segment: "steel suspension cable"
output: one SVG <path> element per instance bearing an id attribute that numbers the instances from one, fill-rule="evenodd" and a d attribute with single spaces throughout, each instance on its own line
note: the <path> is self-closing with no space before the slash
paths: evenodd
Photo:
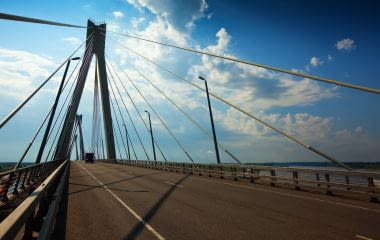
<path id="1" fill-rule="evenodd" d="M 67 95 L 62 105 L 60 110 L 59 111 L 58 115 L 55 120 L 52 127 L 51 128 L 49 132 L 47 137 L 46 142 L 45 144 L 48 145 L 48 142 L 50 138 L 50 136 L 54 129 L 61 113 L 68 98 L 70 94 L 72 88 L 73 88 L 75 81 L 75 79 L 74 79 L 69 90 Z M 62 90 L 62 94 L 68 84 L 71 80 L 74 73 L 78 67 L 80 62 L 81 61 L 77 61 L 77 62 L 74 68 L 71 72 L 69 76 L 67 81 L 66 81 L 64 86 Z M 81 58 L 83 57 L 85 52 L 84 51 L 81 57 Z M 43 155 L 43 153 L 42 152 L 41 159 Z M 78 71 L 77 75 L 79 73 Z"/>
<path id="2" fill-rule="evenodd" d="M 252 118 L 257 121 L 271 129 L 291 140 L 295 142 L 321 156 L 330 161 L 335 163 L 341 167 L 351 171 L 351 168 L 345 164 L 326 154 L 311 146 L 283 131 L 263 120 L 237 106 L 233 104 L 213 93 L 209 92 L 210 95 L 224 103 Z M 115 40 L 120 46 L 121 46 L 134 53 L 149 62 L 155 65 L 169 73 L 191 85 L 195 87 L 204 92 L 206 91 L 199 86 L 184 78 L 165 67 L 157 63 L 135 51 L 129 48 Z"/>
<path id="3" fill-rule="evenodd" d="M 53 109 L 53 106 L 52 106 L 38 129 L 35 133 L 31 140 L 28 144 L 27 148 L 24 151 L 22 155 L 17 163 L 14 168 L 15 169 L 19 168 L 19 167 L 27 154 L 29 151 L 38 135 L 45 123 L 51 113 Z M 64 85 L 62 89 L 62 93 L 64 91 L 69 82 L 79 63 L 80 62 L 78 62 L 75 67 L 72 71 Z M 52 128 L 52 130 L 53 130 L 55 123 Z M 48 136 L 47 141 L 49 138 Z"/>
<path id="4" fill-rule="evenodd" d="M 129 134 L 127 134 L 127 138 L 128 138 L 132 148 L 133 152 L 135 156 L 136 161 L 138 159 L 136 153 L 134 146 Z"/>
<path id="5" fill-rule="evenodd" d="M 56 124 L 57 123 L 66 103 L 69 98 L 70 94 L 73 90 L 75 85 L 75 79 L 78 79 L 81 75 L 80 76 L 80 71 L 78 71 L 71 86 L 67 95 L 66 96 L 58 115 L 48 136 L 48 140 L 49 140 L 54 128 L 55 128 Z M 52 149 L 53 149 L 55 143 L 59 134 L 59 130 L 63 125 L 65 117 L 66 116 L 68 111 L 71 104 L 71 102 L 69 102 L 67 106 L 66 111 L 61 120 L 57 131 L 53 140 L 52 144 L 46 157 L 45 162 L 48 160 Z M 87 61 L 90 54 L 86 51 L 93 43 L 93 37 L 83 53 L 81 58 L 82 62 Z M 74 70 L 79 66 L 80 61 L 78 61 L 76 66 Z M 69 79 L 70 81 L 72 74 L 73 76 L 74 71 L 70 75 Z M 69 82 L 67 80 L 66 84 Z"/>
<path id="6" fill-rule="evenodd" d="M 120 148 L 119 141 L 117 138 L 116 132 L 114 128 L 115 127 L 112 127 L 113 134 L 115 137 L 117 149 L 119 151 L 120 159 L 124 159 L 123 158 L 121 154 Z M 114 108 L 113 111 L 114 109 L 113 114 L 115 117 L 117 121 L 115 110 Z M 113 105 L 111 97 L 110 100 L 112 108 L 113 108 Z M 115 125 L 114 122 L 112 120 L 112 126 L 116 126 Z M 117 156 L 116 159 L 114 160 L 117 160 Z M 120 125 L 118 124 L 117 124 L 118 126 Z M 120 128 L 119 129 L 120 131 Z"/>
<path id="7" fill-rule="evenodd" d="M 94 90 L 93 104 L 92 133 L 92 139 L 91 144 L 93 149 L 94 148 L 97 146 L 97 142 L 99 137 L 100 119 L 100 114 L 99 95 L 99 90 L 97 64 L 97 60 L 96 58 L 95 65 L 95 71 Z"/>
<path id="8" fill-rule="evenodd" d="M 40 19 L 32 18 L 21 16 L 13 15 L 4 13 L 0 13 L 0 19 L 18 21 L 32 23 L 42 24 L 51 25 L 68 27 L 77 28 L 86 28 L 88 27 L 78 25 L 68 24 L 64 23 L 56 22 L 45 20 Z"/>
<path id="9" fill-rule="evenodd" d="M 128 110 L 125 105 L 124 101 L 121 96 L 119 90 L 119 95 L 123 103 L 125 109 L 134 128 L 145 154 L 147 158 L 147 160 L 150 160 L 144 145 L 143 144 L 140 137 L 136 127 L 130 115 Z M 121 112 L 120 107 L 117 101 L 116 102 L 117 106 L 124 125 L 126 126 L 124 119 Z M 113 89 L 113 87 L 110 80 L 109 85 L 110 87 L 115 100 L 116 100 L 116 95 Z M 135 151 L 133 145 L 132 141 L 130 141 L 135 156 L 137 161 L 137 156 Z M 115 84 L 112 74 L 110 71 L 107 64 L 108 73 L 109 72 L 114 84 Z M 115 85 L 116 90 L 117 88 L 117 86 Z M 128 138 L 128 134 L 126 137 Z"/>
<path id="10" fill-rule="evenodd" d="M 100 146 L 99 146 L 101 142 L 102 136 L 102 127 L 100 127 L 99 132 L 98 138 L 97 141 L 97 148 L 99 152 L 99 147 L 102 147 Z M 100 113 L 99 120 L 99 121 L 101 125 L 102 121 L 101 115 Z M 103 156 L 102 155 L 98 153 L 99 157 L 98 155 L 98 159 L 101 159 L 104 158 L 99 156 Z"/>
<path id="11" fill-rule="evenodd" d="M 109 74 L 110 72 L 111 79 L 115 86 L 115 87 L 117 90 L 122 101 L 124 107 L 131 122 L 137 136 L 144 152 L 147 158 L 147 160 L 150 160 L 144 145 L 141 139 L 140 134 L 139 134 L 131 116 L 128 109 L 127 108 L 125 103 L 117 86 L 112 73 L 108 65 L 108 63 L 106 63 L 106 67 L 107 67 Z M 113 90 L 112 85 L 110 80 L 110 85 L 113 92 Z"/>
<path id="12" fill-rule="evenodd" d="M 113 109 L 116 120 L 118 127 L 118 128 L 120 135 L 124 148 L 126 154 L 126 158 L 128 158 L 128 154 L 125 143 L 122 132 L 120 128 L 119 123 L 117 116 L 117 112 L 115 110 L 113 102 L 116 102 L 117 107 L 119 111 L 119 113 L 121 117 L 123 124 L 125 124 L 123 117 L 121 113 L 120 108 L 116 99 L 116 97 L 113 90 L 112 86 L 110 83 L 108 84 L 111 88 L 114 99 L 114 101 L 110 98 L 112 109 Z"/>
<path id="13" fill-rule="evenodd" d="M 14 170 L 19 168 L 22 162 L 32 146 L 39 133 L 43 127 L 46 121 L 51 113 L 53 109 L 53 107 L 51 107 L 49 112 L 46 115 L 42 123 L 41 123 L 39 127 L 28 144 L 26 148 L 21 156 L 19 160 L 16 164 L 14 168 Z"/>
<path id="14" fill-rule="evenodd" d="M 137 91 L 138 91 L 139 94 L 143 99 L 156 116 L 169 133 L 173 138 L 178 145 L 179 145 L 183 152 L 184 152 L 191 162 L 195 162 L 193 160 L 182 144 L 179 141 L 172 132 L 167 126 L 163 120 L 153 107 L 144 96 L 139 89 L 129 77 L 128 78 L 129 80 Z M 108 57 L 106 54 L 106 58 L 108 59 Z"/>
<path id="15" fill-rule="evenodd" d="M 116 75 L 124 90 L 131 102 L 134 107 L 140 118 L 140 119 L 144 125 L 148 132 L 149 132 L 149 129 L 139 110 L 138 110 L 137 106 L 133 100 L 133 99 L 127 90 L 123 82 L 112 64 L 112 62 L 110 62 L 111 66 L 114 70 Z M 167 160 L 161 149 L 160 145 L 158 143 L 155 138 L 153 139 L 155 144 L 158 148 L 161 154 L 165 161 L 167 161 Z M 108 58 L 106 54 L 107 60 Z M 114 80 L 114 84 L 116 84 L 115 82 Z M 125 75 L 124 71 L 123 72 Z M 128 77 L 127 74 L 126 76 Z"/>
<path id="16" fill-rule="evenodd" d="M 87 50 L 91 45 L 92 47 L 93 42 L 93 38 L 90 39 L 90 45 L 89 43 L 87 47 L 86 45 L 85 51 L 82 53 L 81 57 L 82 61 L 77 61 L 76 65 L 74 69 L 71 73 L 68 79 L 70 79 L 64 84 L 67 85 L 70 80 L 71 79 L 73 74 L 78 67 L 81 62 L 87 59 L 88 59 L 88 52 L 85 56 Z M 63 102 L 62 106 L 64 106 L 67 101 L 69 96 L 70 96 L 70 92 L 71 92 L 75 84 L 75 79 L 78 79 L 80 72 L 78 71 L 71 86 L 69 90 L 69 92 L 65 98 L 64 102 Z M 53 125 L 53 129 L 55 125 L 58 120 L 58 119 L 61 114 L 63 108 L 61 108 L 57 117 Z M 51 130 L 49 135 L 48 138 L 49 140 L 50 135 L 52 132 L 52 130 Z"/>
<path id="17" fill-rule="evenodd" d="M 53 159 L 58 155 L 63 156 L 61 155 L 68 153 L 64 151 L 67 150 L 69 142 L 69 134 L 72 132 L 73 122 L 67 122 L 68 118 L 73 118 L 69 121 L 73 121 L 75 118 L 75 113 L 71 111 L 72 106 L 79 107 L 73 102 L 77 96 L 73 95 L 70 100 L 68 112 L 64 121 L 63 129 L 59 136 L 57 147 L 54 152 Z M 79 73 L 78 80 L 82 79 L 87 77 L 87 71 L 91 63 L 92 57 L 93 55 L 94 41 L 92 41 L 87 44 L 88 46 L 85 57 L 83 60 Z M 80 139 L 81 153 L 82 159 L 84 155 L 84 148 L 83 139 L 81 136 Z M 81 87 L 81 83 L 78 82 L 73 90 L 75 94 Z M 65 147 L 66 149 L 62 148 Z"/>
<path id="18" fill-rule="evenodd" d="M 54 123 L 53 124 L 52 128 L 49 133 L 48 138 L 48 140 L 50 136 L 61 114 L 63 109 L 63 107 L 67 101 L 67 100 L 70 95 L 71 90 L 72 92 L 73 87 L 75 84 L 75 80 L 79 74 L 79 70 L 77 73 L 77 75 L 72 83 L 68 93 L 66 96 L 61 108 Z M 65 87 L 68 84 L 71 79 L 73 74 L 79 65 L 80 63 L 80 61 L 77 61 L 75 68 L 74 68 L 65 84 Z M 81 57 L 82 58 L 84 54 L 84 52 Z"/>
<path id="19" fill-rule="evenodd" d="M 41 88 L 46 85 L 49 81 L 62 67 L 65 63 L 71 59 L 74 54 L 80 49 L 87 40 L 86 38 L 86 40 L 82 42 L 78 48 L 64 61 L 63 62 L 49 77 L 33 92 L 22 102 L 13 110 L 0 122 L 0 129 L 4 126 L 5 126 L 8 121 L 13 118 L 14 115 L 31 99 L 33 98 L 36 93 L 38 93 Z M 90 38 L 92 35 L 89 36 L 89 37 Z"/>
<path id="20" fill-rule="evenodd" d="M 53 109 L 53 106 L 52 106 L 49 111 L 46 115 L 43 121 L 40 125 L 39 127 L 28 144 L 22 155 L 17 163 L 14 168 L 15 169 L 19 168 L 22 162 L 32 146 L 39 133 L 43 127 L 46 121 L 50 115 Z M 69 79 L 65 84 L 63 87 L 62 91 L 63 91 L 70 80 L 70 77 Z M 76 69 L 72 70 L 75 71 L 75 70 Z"/>
<path id="21" fill-rule="evenodd" d="M 371 88 L 353 84 L 343 82 L 330 79 L 302 73 L 284 69 L 262 64 L 256 63 L 249 61 L 231 57 L 219 55 L 214 53 L 183 47 L 177 46 L 172 44 L 164 43 L 139 37 L 121 33 L 109 30 L 106 31 L 114 33 L 136 39 L 157 44 L 174 48 L 198 54 L 205 55 L 239 63 L 271 70 L 288 74 L 306 78 L 318 81 L 341 86 L 354 89 L 372 93 L 380 94 L 380 89 Z M 112 38 L 109 39 L 113 40 Z"/>
<path id="22" fill-rule="evenodd" d="M 70 104 L 67 104 L 65 113 L 62 117 L 62 118 L 58 127 L 50 148 L 45 160 L 45 163 L 49 158 L 50 154 L 55 145 L 58 136 L 61 130 L 62 132 L 63 128 L 63 124 L 66 116 L 69 110 Z M 51 134 L 52 134 L 57 122 L 58 122 L 60 116 L 71 93 L 75 84 L 75 82 L 74 80 L 68 93 L 56 119 L 50 132 L 48 136 L 48 141 L 50 138 Z M 53 154 L 52 157 L 53 158 L 55 153 L 56 149 L 55 149 Z M 52 158 L 51 160 L 53 160 Z M 78 73 L 79 75 L 79 72 Z"/>
<path id="23" fill-rule="evenodd" d="M 190 121 L 212 140 L 213 140 L 213 137 L 198 123 L 188 114 L 178 105 L 171 99 L 155 84 L 150 80 L 140 71 L 133 65 L 128 62 L 127 62 L 129 66 L 133 67 L 139 74 L 141 76 L 151 85 L 162 95 L 172 104 Z M 224 150 L 233 160 L 240 164 L 242 162 L 222 145 L 223 144 L 218 143 L 218 146 Z M 116 63 L 119 67 L 120 68 L 122 67 L 117 63 Z"/>
<path id="24" fill-rule="evenodd" d="M 103 129 L 101 126 L 100 130 L 99 141 L 102 155 L 102 159 L 105 159 L 104 149 L 103 148 L 103 143 L 102 145 L 103 141 L 103 130 L 101 129 Z M 102 117 L 100 121 L 101 123 L 103 122 Z M 101 113 L 100 116 L 102 116 Z"/>
<path id="25" fill-rule="evenodd" d="M 78 128 L 78 124 L 79 125 L 77 121 L 76 120 L 76 124 L 75 124 L 72 132 L 70 138 L 70 142 L 69 146 L 70 146 L 67 150 L 68 151 L 67 156 L 70 151 L 71 154 L 70 150 L 72 142 L 73 142 Z M 69 157 L 71 156 L 70 154 Z"/>
<path id="26" fill-rule="evenodd" d="M 101 127 L 100 129 L 100 141 L 103 158 L 105 158 L 104 152 L 103 139 L 103 132 Z M 136 154 L 134 146 L 131 140 L 130 141 L 134 155 L 136 160 L 138 159 Z M 102 119 L 99 121 L 102 122 Z M 100 117 L 102 116 L 101 114 Z"/>
<path id="27" fill-rule="evenodd" d="M 56 133 L 49 150 L 45 160 L 45 162 L 48 160 L 52 149 L 53 149 L 56 142 L 58 136 L 60 132 L 60 128 L 62 130 L 64 120 L 66 116 L 69 109 L 69 104 L 66 109 L 66 111 L 61 120 Z M 74 81 L 67 95 L 63 105 L 62 106 L 57 117 L 49 134 L 48 139 L 49 141 L 51 134 L 52 134 L 61 113 L 64 108 L 66 102 L 72 91 L 75 82 Z M 54 154 L 53 155 L 54 157 Z"/>

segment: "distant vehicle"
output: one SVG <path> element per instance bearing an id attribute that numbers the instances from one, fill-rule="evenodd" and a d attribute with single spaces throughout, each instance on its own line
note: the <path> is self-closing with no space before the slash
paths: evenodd
<path id="1" fill-rule="evenodd" d="M 89 162 L 94 163 L 94 153 L 86 153 L 85 156 L 85 163 Z"/>

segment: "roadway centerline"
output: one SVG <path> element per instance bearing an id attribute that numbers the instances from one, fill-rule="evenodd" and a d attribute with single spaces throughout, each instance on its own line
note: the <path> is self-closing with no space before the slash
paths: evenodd
<path id="1" fill-rule="evenodd" d="M 123 207 L 127 209 L 130 213 L 144 225 L 157 239 L 161 240 L 165 240 L 165 238 L 159 233 L 148 223 L 141 217 L 130 207 L 123 201 L 114 193 L 105 185 L 99 180 L 83 166 L 81 164 L 77 164 L 85 171 L 95 180 L 105 189 L 120 203 L 121 203 Z"/>
<path id="2" fill-rule="evenodd" d="M 177 184 L 169 182 L 165 182 L 165 183 L 176 186 L 181 188 L 185 187 L 184 186 Z"/>

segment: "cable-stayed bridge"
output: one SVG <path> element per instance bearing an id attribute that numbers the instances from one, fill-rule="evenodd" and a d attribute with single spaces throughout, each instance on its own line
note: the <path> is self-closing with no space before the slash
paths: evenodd
<path id="1" fill-rule="evenodd" d="M 105 23 L 98 24 L 91 20 L 84 26 L 61 23 L 0 13 L 0 19 L 75 28 L 87 29 L 86 39 L 51 74 L 46 80 L 0 122 L 0 131 L 34 98 L 59 71 L 65 71 L 55 97 L 43 120 L 18 160 L 13 170 L 0 174 L 1 239 L 237 239 L 380 239 L 380 207 L 378 203 L 380 196 L 380 173 L 354 170 L 341 161 L 294 136 L 208 90 L 207 79 L 198 77 L 205 83 L 205 87 L 187 79 L 166 66 L 157 63 L 148 57 L 113 38 L 112 34 L 224 60 L 267 69 L 379 95 L 380 90 L 287 70 L 230 57 L 165 43 L 108 30 Z M 135 72 L 151 86 L 164 99 L 212 142 L 215 149 L 215 164 L 199 163 L 146 96 L 146 92 L 134 80 L 134 75 L 126 71 L 117 62 L 112 60 L 106 46 L 106 40 L 170 75 L 207 95 L 212 133 L 204 129 L 200 123 L 137 67 L 131 65 Z M 322 169 L 279 167 L 243 164 L 235 154 L 217 140 L 217 133 L 214 126 L 210 96 L 215 99 L 299 145 L 333 163 L 341 169 Z M 178 148 L 186 158 L 186 162 L 168 158 L 152 128 L 151 117 L 160 123 L 174 141 L 172 148 Z M 94 90 L 92 123 L 84 123 L 78 109 L 89 73 L 94 76 Z M 34 164 L 25 166 L 24 161 L 38 136 L 42 136 Z M 92 124 L 91 146 L 86 152 L 82 124 Z M 151 146 L 144 145 L 141 134 L 135 125 L 140 121 L 149 133 Z M 132 87 L 149 108 L 141 110 L 130 92 Z M 218 152 L 222 152 L 230 158 L 228 164 L 222 161 Z M 88 151 L 95 155 L 95 164 L 84 164 L 91 156 Z M 95 71 L 91 72 L 90 67 L 95 61 Z M 70 64 L 76 64 L 71 71 Z"/>

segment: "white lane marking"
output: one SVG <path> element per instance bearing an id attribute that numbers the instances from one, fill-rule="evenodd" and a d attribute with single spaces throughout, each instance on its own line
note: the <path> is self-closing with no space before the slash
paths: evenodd
<path id="1" fill-rule="evenodd" d="M 177 184 L 169 182 L 165 182 L 165 183 L 176 186 L 181 188 L 185 187 L 184 186 Z"/>
<path id="2" fill-rule="evenodd" d="M 366 240 L 372 240 L 374 239 L 366 237 L 359 235 L 355 235 L 355 237 Z"/>
<path id="3" fill-rule="evenodd" d="M 218 181 L 208 180 L 196 177 L 192 178 L 193 179 L 197 179 L 202 181 L 206 181 L 216 183 L 233 186 L 236 187 L 245 188 L 259 191 L 272 193 L 285 196 L 298 198 L 303 199 L 311 200 L 321 202 L 332 204 L 340 206 L 349 207 L 363 210 L 373 212 L 380 213 L 380 210 L 363 207 L 359 206 L 342 203 L 340 203 L 332 201 L 309 197 L 280 192 L 269 190 L 262 189 L 253 187 L 235 184 Z"/>
<path id="4" fill-rule="evenodd" d="M 105 185 L 92 174 L 84 167 L 83 166 L 79 164 L 80 167 L 84 170 L 93 178 L 104 188 L 120 203 L 137 219 L 151 232 L 152 232 L 155 237 L 160 240 L 165 240 L 165 238 L 154 229 L 150 224 L 145 221 L 130 207 L 124 202 L 115 194 Z"/>
<path id="5" fill-rule="evenodd" d="M 303 196 L 290 194 L 286 193 L 269 190 L 261 189 L 253 187 L 235 184 L 223 182 L 220 182 L 198 178 L 196 177 L 191 179 L 199 179 L 197 180 L 212 182 L 237 187 L 251 189 L 259 191 L 272 193 L 285 196 L 298 198 L 303 199 L 312 200 L 321 202 L 328 203 L 341 206 L 354 208 L 373 212 L 380 213 L 380 210 L 374 209 L 353 205 L 342 203 L 335 202 L 327 200 L 323 200 L 321 199 Z"/>

